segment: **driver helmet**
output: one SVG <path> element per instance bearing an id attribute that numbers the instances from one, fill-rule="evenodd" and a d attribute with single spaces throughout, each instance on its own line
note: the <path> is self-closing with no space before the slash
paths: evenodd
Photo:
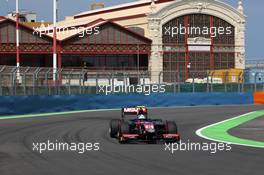
<path id="1" fill-rule="evenodd" d="M 143 120 L 147 119 L 146 118 L 145 115 L 141 114 L 139 116 L 138 114 L 138 119 Z"/>
<path id="2" fill-rule="evenodd" d="M 141 107 L 138 111 L 138 115 L 144 114 L 144 111 Z"/>

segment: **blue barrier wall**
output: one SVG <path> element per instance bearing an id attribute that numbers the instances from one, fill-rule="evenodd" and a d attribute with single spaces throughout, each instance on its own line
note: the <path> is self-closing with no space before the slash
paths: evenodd
<path id="1" fill-rule="evenodd" d="M 182 93 L 176 94 L 166 93 L 164 94 L 153 94 L 149 96 L 135 94 L 123 95 L 83 95 L 61 96 L 30 96 L 22 97 L 16 96 L 8 97 L 0 97 L 0 116 L 7 115 L 27 114 L 34 113 L 58 112 L 65 111 L 81 110 L 94 109 L 102 109 L 119 108 L 129 106 L 144 105 L 150 107 L 158 107 L 181 106 L 213 105 L 226 105 L 249 104 L 254 104 L 253 95 L 249 93 Z"/>

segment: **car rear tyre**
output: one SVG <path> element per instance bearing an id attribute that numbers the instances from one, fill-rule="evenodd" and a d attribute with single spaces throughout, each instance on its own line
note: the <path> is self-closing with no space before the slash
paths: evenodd
<path id="1" fill-rule="evenodd" d="M 125 139 L 121 136 L 124 134 L 129 134 L 130 132 L 130 128 L 129 123 L 125 122 L 122 122 L 120 125 L 119 138 L 119 142 L 122 144 L 127 143 L 127 140 L 123 140 Z"/>
<path id="2" fill-rule="evenodd" d="M 178 134 L 178 129 L 176 123 L 172 121 L 168 121 L 167 124 L 167 133 L 170 134 Z M 178 143 L 179 141 L 179 139 L 170 139 L 165 141 L 167 142 L 165 143 Z"/>
<path id="3" fill-rule="evenodd" d="M 119 130 L 120 120 L 118 119 L 114 119 L 110 121 L 110 136 L 111 138 L 115 138 L 117 135 Z"/>
<path id="4" fill-rule="evenodd" d="M 177 134 L 178 132 L 178 131 L 176 123 L 172 121 L 168 121 L 167 124 L 167 128 L 168 134 Z"/>

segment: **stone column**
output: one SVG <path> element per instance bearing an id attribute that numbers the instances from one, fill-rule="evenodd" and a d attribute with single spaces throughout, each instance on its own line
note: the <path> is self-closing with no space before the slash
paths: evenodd
<path id="1" fill-rule="evenodd" d="M 149 68 L 151 75 L 151 83 L 158 83 L 159 81 L 163 82 L 162 77 L 162 75 L 160 78 L 160 72 L 164 71 L 163 70 L 163 60 L 161 50 L 162 52 L 162 33 L 160 23 L 160 19 L 158 18 L 149 18 L 148 20 L 150 36 L 152 40 L 151 53 L 150 59 L 149 62 Z"/>
<path id="2" fill-rule="evenodd" d="M 239 21 L 239 25 L 236 27 L 235 34 L 235 50 L 236 54 L 235 59 L 235 68 L 245 69 L 245 37 L 245 22 L 243 21 Z"/>
<path id="3" fill-rule="evenodd" d="M 245 53 L 245 25 L 246 21 L 245 20 L 237 19 L 237 24 L 235 32 L 235 46 L 236 44 L 235 50 L 236 54 L 235 61 L 235 68 L 238 68 L 245 69 L 245 58 L 246 60 Z M 243 16 L 244 14 L 244 9 L 242 0 L 239 0 L 237 9 Z"/>

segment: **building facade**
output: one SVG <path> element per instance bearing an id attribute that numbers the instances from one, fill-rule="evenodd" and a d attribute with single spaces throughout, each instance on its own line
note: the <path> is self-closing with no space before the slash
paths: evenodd
<path id="1" fill-rule="evenodd" d="M 57 28 L 65 28 L 97 26 L 101 27 L 101 32 L 97 35 L 86 35 L 81 38 L 75 33 L 58 32 L 57 36 L 58 42 L 58 63 L 59 67 L 80 67 L 85 63 L 92 70 L 96 71 L 107 70 L 130 71 L 141 69 L 150 72 L 152 83 L 160 81 L 169 82 L 181 79 L 182 82 L 194 74 L 201 76 L 209 70 L 228 69 L 234 68 L 245 69 L 245 28 L 246 18 L 244 14 L 242 1 L 238 1 L 238 7 L 233 7 L 223 2 L 214 0 L 140 0 L 134 2 L 85 12 L 69 17 L 57 24 Z M 41 38 L 33 35 L 29 37 L 46 42 L 46 51 L 42 56 L 36 55 L 32 56 L 33 52 L 29 49 L 31 43 L 28 39 L 23 46 L 23 41 L 21 47 L 28 47 L 26 52 L 22 52 L 22 58 L 27 59 L 34 59 L 36 64 L 43 56 L 42 63 L 36 66 L 52 66 L 52 31 Z M 2 36 L 0 47 L 0 64 L 4 64 L 3 59 L 10 61 L 16 57 L 10 53 L 7 56 L 8 48 L 3 49 L 3 45 L 8 45 L 8 41 L 3 40 L 4 33 L 9 31 L 0 24 L 0 36 Z M 32 48 L 38 49 L 37 41 Z M 34 52 L 40 52 L 36 50 Z"/>
<path id="2" fill-rule="evenodd" d="M 245 18 L 241 1 L 240 0 L 238 9 L 235 9 L 224 3 L 212 0 L 196 1 L 186 0 L 188 1 L 176 1 L 170 5 L 160 10 L 149 15 L 149 26 L 151 26 L 150 34 L 153 41 L 152 46 L 152 51 L 151 64 L 157 66 L 151 66 L 153 71 L 178 71 L 185 72 L 182 76 L 187 77 L 190 72 L 219 69 L 236 68 L 245 68 Z M 180 26 L 198 27 L 201 29 L 206 26 L 206 28 L 214 27 L 219 28 L 224 28 L 231 27 L 231 34 L 223 33 L 222 35 L 218 34 L 214 38 L 210 32 L 203 34 L 193 34 L 179 35 L 175 37 L 165 35 L 165 30 L 166 26 Z M 173 65 L 173 69 L 169 67 Z"/>

